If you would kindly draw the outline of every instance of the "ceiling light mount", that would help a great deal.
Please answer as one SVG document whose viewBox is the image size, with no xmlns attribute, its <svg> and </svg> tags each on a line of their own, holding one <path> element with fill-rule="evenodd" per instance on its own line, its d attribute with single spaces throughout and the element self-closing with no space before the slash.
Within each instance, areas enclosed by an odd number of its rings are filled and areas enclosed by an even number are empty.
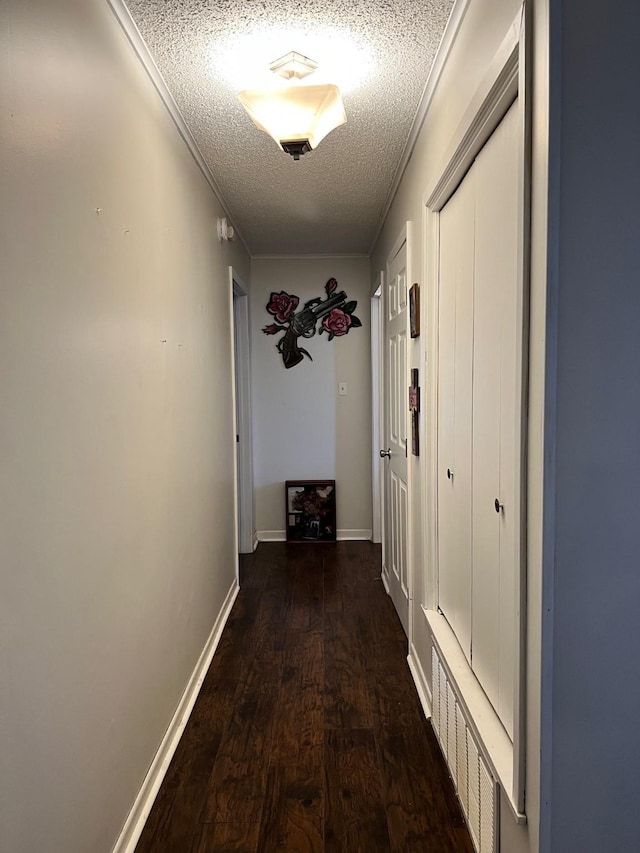
<svg viewBox="0 0 640 853">
<path fill-rule="evenodd" d="M 303 140 L 293 141 L 284 140 L 280 141 L 280 145 L 283 151 L 291 155 L 295 161 L 299 160 L 302 155 L 311 151 L 312 149 L 308 139 Z"/>
<path fill-rule="evenodd" d="M 311 59 L 295 51 L 291 51 L 271 63 L 269 67 L 270 71 L 288 80 L 293 78 L 298 79 L 302 79 L 315 71 L 318 67 L 318 63 Z"/>
</svg>

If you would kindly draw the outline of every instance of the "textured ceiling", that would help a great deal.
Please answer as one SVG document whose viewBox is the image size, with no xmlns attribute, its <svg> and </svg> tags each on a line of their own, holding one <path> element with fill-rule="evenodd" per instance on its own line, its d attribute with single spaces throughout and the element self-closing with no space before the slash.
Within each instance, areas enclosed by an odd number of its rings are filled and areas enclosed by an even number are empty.
<svg viewBox="0 0 640 853">
<path fill-rule="evenodd" d="M 232 223 L 238 228 L 251 254 L 320 254 L 369 253 L 452 5 L 450 0 L 302 0 L 126 0 L 130 11 L 221 191 Z M 255 127 L 235 96 L 241 88 L 261 87 L 271 61 L 292 50 L 311 57 L 321 66 L 307 82 L 336 82 L 342 90 L 348 122 L 321 141 L 319 147 L 296 162 L 278 148 L 272 139 Z"/>
</svg>

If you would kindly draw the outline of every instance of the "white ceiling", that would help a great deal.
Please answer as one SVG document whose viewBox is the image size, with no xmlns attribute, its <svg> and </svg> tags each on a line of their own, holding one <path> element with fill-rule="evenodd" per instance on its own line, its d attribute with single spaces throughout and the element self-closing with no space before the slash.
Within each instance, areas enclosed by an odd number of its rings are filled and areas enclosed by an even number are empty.
<svg viewBox="0 0 640 853">
<path fill-rule="evenodd" d="M 158 0 L 127 0 L 127 5 L 218 186 L 232 222 L 239 231 L 252 255 L 369 253 L 377 231 L 452 4 L 450 0 Z M 235 96 L 240 89 L 262 85 L 255 75 L 268 75 L 269 62 L 292 50 L 311 57 L 321 65 L 308 82 L 336 82 L 342 90 L 348 122 L 321 141 L 320 146 L 297 161 L 279 149 L 272 139 L 255 127 Z"/>
</svg>

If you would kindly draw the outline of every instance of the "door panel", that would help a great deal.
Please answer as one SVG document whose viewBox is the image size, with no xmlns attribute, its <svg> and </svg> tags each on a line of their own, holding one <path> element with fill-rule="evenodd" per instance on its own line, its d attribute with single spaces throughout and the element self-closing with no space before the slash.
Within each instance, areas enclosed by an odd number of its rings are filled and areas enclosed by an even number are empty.
<svg viewBox="0 0 640 853">
<path fill-rule="evenodd" d="M 402 595 L 402 601 L 408 601 L 409 593 L 407 571 L 407 535 L 408 509 L 408 494 L 407 483 L 398 478 L 399 488 L 400 523 L 398 540 L 400 547 L 401 555 L 399 563 L 398 581 L 400 585 L 400 591 Z"/>
<path fill-rule="evenodd" d="M 385 291 L 385 363 L 384 367 L 385 387 L 388 391 L 385 410 L 385 434 L 384 449 L 389 449 L 392 455 L 384 464 L 385 502 L 383 570 L 388 583 L 391 596 L 405 631 L 408 632 L 408 605 L 409 599 L 407 553 L 408 504 L 407 473 L 407 387 L 407 293 L 406 242 L 388 266 Z"/>
<path fill-rule="evenodd" d="M 473 196 L 469 174 L 440 214 L 439 392 L 438 470 L 439 532 L 439 605 L 454 631 L 467 658 L 471 660 L 471 449 L 473 326 Z"/>
<path fill-rule="evenodd" d="M 509 734 L 513 733 L 514 651 L 516 634 L 515 611 L 515 576 L 516 570 L 514 501 L 516 472 L 519 463 L 516 457 L 516 422 L 520 407 L 516 405 L 517 369 L 516 337 L 519 324 L 517 316 L 517 228 L 518 218 L 517 109 L 514 105 L 479 154 L 474 167 L 476 194 L 473 450 L 473 626 L 472 663 L 473 669 Z"/>
</svg>

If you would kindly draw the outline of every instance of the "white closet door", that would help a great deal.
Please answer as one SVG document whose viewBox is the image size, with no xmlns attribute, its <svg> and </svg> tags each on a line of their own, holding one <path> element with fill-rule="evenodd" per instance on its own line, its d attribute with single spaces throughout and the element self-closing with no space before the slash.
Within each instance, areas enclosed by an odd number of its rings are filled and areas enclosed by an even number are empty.
<svg viewBox="0 0 640 853">
<path fill-rule="evenodd" d="M 439 509 L 439 605 L 452 628 L 467 658 L 471 660 L 471 492 L 473 313 L 473 219 L 474 213 L 472 180 L 469 174 L 440 213 L 439 365 L 438 495 Z"/>
<path fill-rule="evenodd" d="M 514 104 L 478 156 L 473 168 L 475 187 L 475 251 L 473 377 L 473 499 L 472 667 L 509 734 L 513 737 L 514 656 L 516 637 L 515 578 L 517 572 L 515 490 L 519 482 L 519 461 L 516 457 L 516 430 L 520 409 L 516 396 L 518 370 L 516 340 L 519 328 L 517 291 L 519 284 L 517 264 L 518 190 L 518 114 Z"/>
</svg>

